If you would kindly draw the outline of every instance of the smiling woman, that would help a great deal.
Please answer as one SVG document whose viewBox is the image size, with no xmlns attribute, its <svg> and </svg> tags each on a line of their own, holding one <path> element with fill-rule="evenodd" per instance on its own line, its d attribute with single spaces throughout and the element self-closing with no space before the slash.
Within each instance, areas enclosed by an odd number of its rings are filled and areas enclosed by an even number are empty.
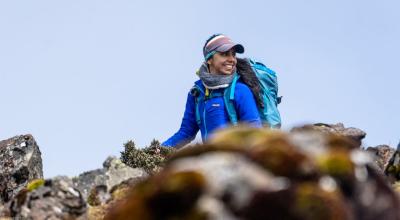
<svg viewBox="0 0 400 220">
<path fill-rule="evenodd" d="M 236 66 L 237 61 L 236 56 L 236 52 L 233 48 L 228 51 L 224 52 L 218 52 L 214 54 L 212 58 L 207 61 L 207 63 L 209 67 L 211 73 L 216 74 L 223 74 L 228 75 L 233 74 L 234 71 Z"/>
<path fill-rule="evenodd" d="M 236 57 L 236 53 L 244 53 L 244 47 L 240 44 L 236 44 L 227 36 L 220 34 L 214 34 L 206 42 L 203 48 L 203 54 L 205 59 L 197 73 L 201 80 L 196 81 L 194 86 L 190 91 L 187 97 L 186 108 L 180 129 L 175 134 L 162 144 L 163 146 L 178 147 L 185 145 L 194 139 L 198 131 L 201 130 L 202 140 L 206 140 L 217 130 L 231 125 L 230 117 L 225 104 L 224 95 L 231 84 L 235 84 L 234 91 L 233 105 L 236 112 L 239 122 L 249 124 L 254 127 L 261 127 L 262 125 L 257 105 L 260 104 L 258 98 L 253 95 L 252 91 L 259 91 L 258 83 L 249 83 L 252 79 L 257 80 L 255 74 L 244 59 L 239 59 L 240 66 Z M 238 75 L 245 76 L 236 81 Z M 248 87 L 249 84 L 254 86 Z"/>
</svg>

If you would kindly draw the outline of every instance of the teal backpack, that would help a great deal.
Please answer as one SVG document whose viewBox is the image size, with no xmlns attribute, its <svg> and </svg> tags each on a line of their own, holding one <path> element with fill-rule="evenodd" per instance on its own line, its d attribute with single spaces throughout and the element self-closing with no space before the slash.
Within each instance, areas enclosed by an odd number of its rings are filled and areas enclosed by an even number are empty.
<svg viewBox="0 0 400 220">
<path fill-rule="evenodd" d="M 263 63 L 255 61 L 256 60 L 247 59 L 256 75 L 260 84 L 261 90 L 261 96 L 263 104 L 263 107 L 258 106 L 260 117 L 264 127 L 276 128 L 280 128 L 281 124 L 281 118 L 277 106 L 281 101 L 282 97 L 278 97 L 278 86 L 276 73 L 264 65 Z M 236 74 L 230 86 L 226 88 L 222 94 L 212 94 L 211 98 L 217 96 L 223 96 L 226 109 L 229 116 L 230 122 L 234 125 L 238 125 L 238 119 L 236 111 L 233 103 L 236 84 L 240 77 L 238 74 Z M 198 103 L 202 101 L 202 96 L 195 95 L 199 98 L 196 98 L 196 120 L 199 125 L 200 119 L 199 107 Z M 199 91 L 204 94 L 208 92 L 203 91 Z M 198 91 L 200 88 L 195 89 Z"/>
<path fill-rule="evenodd" d="M 277 106 L 281 101 L 282 97 L 278 97 L 278 85 L 276 73 L 267 67 L 262 63 L 254 60 L 248 59 L 249 62 L 259 81 L 261 88 L 261 94 L 262 100 L 264 107 L 257 107 L 260 114 L 260 117 L 264 126 L 272 128 L 280 128 L 281 124 L 281 118 Z M 224 99 L 226 107 L 231 123 L 234 125 L 238 124 L 238 120 L 235 108 L 233 104 L 235 87 L 237 80 L 241 77 L 237 74 L 229 87 L 225 90 Z"/>
</svg>

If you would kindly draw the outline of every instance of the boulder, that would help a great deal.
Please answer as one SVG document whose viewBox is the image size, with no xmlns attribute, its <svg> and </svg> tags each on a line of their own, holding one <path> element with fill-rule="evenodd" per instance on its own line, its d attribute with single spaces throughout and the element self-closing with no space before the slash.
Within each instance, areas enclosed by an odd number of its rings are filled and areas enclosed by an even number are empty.
<svg viewBox="0 0 400 220">
<path fill-rule="evenodd" d="M 138 179 L 134 178 L 126 180 L 106 191 L 104 185 L 97 186 L 92 189 L 88 197 L 87 201 L 89 205 L 87 214 L 87 218 L 95 220 L 104 218 L 107 212 L 113 205 L 126 198 L 132 187 L 138 183 Z"/>
<path fill-rule="evenodd" d="M 103 164 L 103 168 L 90 171 L 80 174 L 77 178 L 73 178 L 73 182 L 75 187 L 79 189 L 85 199 L 87 199 L 89 194 L 92 189 L 99 192 L 107 192 L 115 186 L 126 180 L 130 179 L 134 179 L 139 180 L 147 176 L 147 173 L 143 169 L 137 168 L 132 168 L 126 165 L 119 160 L 115 157 L 109 156 Z"/>
<path fill-rule="evenodd" d="M 371 166 L 374 162 L 370 154 L 360 148 L 354 137 L 361 138 L 353 133 L 349 135 L 338 135 L 334 132 L 321 132 L 314 129 L 302 129 L 289 133 L 273 130 L 236 127 L 232 129 L 219 131 L 208 143 L 179 151 L 172 156 L 162 171 L 135 185 L 128 195 L 127 199 L 116 204 L 107 215 L 105 219 L 270 219 L 291 219 L 295 220 L 318 219 L 342 219 L 346 220 L 361 219 L 373 220 L 383 219 L 400 220 L 400 204 L 398 195 L 385 180 L 382 173 Z"/>
<path fill-rule="evenodd" d="M 5 219 L 7 217 L 9 217 L 9 215 L 6 211 L 6 208 L 4 206 L 0 204 L 0 220 Z"/>
<path fill-rule="evenodd" d="M 396 183 L 394 182 L 400 181 L 400 142 L 397 147 L 391 156 L 391 157 L 389 161 L 386 166 L 384 171 L 388 178 L 391 183 Z"/>
<path fill-rule="evenodd" d="M 10 203 L 10 208 L 11 216 L 15 219 L 40 220 L 45 219 L 52 219 L 57 220 L 84 218 L 87 210 L 87 205 L 80 192 L 74 188 L 71 180 L 67 177 L 55 177 L 55 178 L 44 181 L 43 185 L 37 187 L 29 190 L 21 190 L 18 194 Z"/>
<path fill-rule="evenodd" d="M 42 163 L 41 152 L 34 138 L 30 135 L 21 135 L 6 140 L 0 141 L 0 204 L 8 202 L 22 189 L 26 186 L 28 182 L 34 179 L 38 179 L 43 178 Z"/>
<path fill-rule="evenodd" d="M 395 153 L 395 149 L 387 145 L 379 145 L 375 147 L 368 147 L 367 150 L 369 152 L 373 155 L 374 155 L 374 160 L 376 164 L 377 167 L 383 172 L 385 171 L 388 165 L 390 160 L 394 154 Z"/>
<path fill-rule="evenodd" d="M 349 138 L 356 142 L 360 147 L 362 143 L 362 139 L 364 139 L 366 135 L 366 133 L 360 129 L 352 127 L 350 127 L 346 128 L 343 123 L 332 124 L 320 123 L 314 123 L 316 124 L 302 126 L 300 127 L 293 128 L 292 131 L 305 130 L 314 130 L 319 131 L 325 133 L 332 133 L 344 136 Z"/>
</svg>

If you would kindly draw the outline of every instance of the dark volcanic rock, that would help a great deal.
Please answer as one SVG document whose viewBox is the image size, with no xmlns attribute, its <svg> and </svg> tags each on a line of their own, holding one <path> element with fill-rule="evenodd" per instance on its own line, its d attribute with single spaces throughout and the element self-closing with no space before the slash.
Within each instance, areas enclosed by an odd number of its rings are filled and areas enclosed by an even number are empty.
<svg viewBox="0 0 400 220">
<path fill-rule="evenodd" d="M 33 191 L 24 190 L 20 191 L 16 197 L 10 202 L 10 211 L 13 219 L 42 220 L 43 219 L 76 219 L 85 215 L 87 208 L 86 202 L 82 197 L 79 191 L 73 187 L 71 180 L 67 177 L 57 177 L 53 179 L 45 181 L 44 185 L 32 190 Z"/>
<path fill-rule="evenodd" d="M 24 188 L 29 181 L 34 179 L 43 178 L 42 164 L 41 153 L 34 139 L 31 135 L 20 135 L 0 142 L 0 204 L 7 202 L 13 198 L 22 188 Z"/>
</svg>

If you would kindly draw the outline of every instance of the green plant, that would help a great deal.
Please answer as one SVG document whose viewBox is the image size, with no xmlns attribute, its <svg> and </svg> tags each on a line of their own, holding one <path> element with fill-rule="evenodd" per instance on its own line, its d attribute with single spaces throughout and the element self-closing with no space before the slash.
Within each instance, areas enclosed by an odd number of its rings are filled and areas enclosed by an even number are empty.
<svg viewBox="0 0 400 220">
<path fill-rule="evenodd" d="M 131 140 L 124 144 L 124 151 L 121 152 L 121 160 L 126 164 L 131 167 L 136 168 L 144 168 L 147 172 L 152 173 L 158 171 L 163 164 L 167 159 L 175 150 L 172 148 L 162 147 L 159 142 L 160 141 L 154 140 L 151 142 L 150 146 L 140 149 L 136 147 L 134 142 Z"/>
</svg>

